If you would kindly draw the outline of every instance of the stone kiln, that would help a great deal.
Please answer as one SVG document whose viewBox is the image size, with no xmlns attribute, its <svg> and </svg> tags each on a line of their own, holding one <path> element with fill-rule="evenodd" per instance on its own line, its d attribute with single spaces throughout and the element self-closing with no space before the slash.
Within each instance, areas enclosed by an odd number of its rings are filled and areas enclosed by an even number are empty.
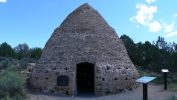
<svg viewBox="0 0 177 100">
<path fill-rule="evenodd" d="M 75 95 L 79 93 L 86 92 L 90 91 L 96 95 L 105 95 L 118 93 L 126 89 L 132 89 L 138 86 L 135 82 L 139 75 L 135 67 L 130 59 L 128 55 L 125 47 L 121 40 L 118 37 L 114 29 L 110 27 L 104 19 L 99 13 L 86 3 L 82 5 L 71 13 L 67 17 L 59 27 L 55 29 L 52 35 L 47 42 L 44 48 L 40 59 L 33 69 L 30 76 L 30 85 L 34 88 L 40 91 L 68 95 Z"/>
</svg>

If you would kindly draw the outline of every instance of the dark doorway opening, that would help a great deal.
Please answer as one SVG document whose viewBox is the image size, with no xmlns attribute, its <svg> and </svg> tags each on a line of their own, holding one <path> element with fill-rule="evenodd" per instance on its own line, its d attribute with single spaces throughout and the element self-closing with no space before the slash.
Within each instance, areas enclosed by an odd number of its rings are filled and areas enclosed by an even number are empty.
<svg viewBox="0 0 177 100">
<path fill-rule="evenodd" d="M 86 62 L 82 62 L 84 63 L 80 63 L 76 65 L 77 67 L 77 84 L 78 94 L 92 94 L 93 96 L 94 92 L 94 64 Z"/>
</svg>

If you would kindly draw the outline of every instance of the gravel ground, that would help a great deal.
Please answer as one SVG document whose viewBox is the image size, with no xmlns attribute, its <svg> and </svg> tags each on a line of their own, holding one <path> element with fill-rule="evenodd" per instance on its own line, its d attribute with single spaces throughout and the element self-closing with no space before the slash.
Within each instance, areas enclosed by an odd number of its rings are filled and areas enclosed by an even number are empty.
<svg viewBox="0 0 177 100">
<path fill-rule="evenodd" d="M 90 94 L 84 95 L 84 94 L 72 97 L 68 96 L 64 96 L 53 94 L 49 94 L 38 92 L 34 90 L 29 88 L 27 91 L 27 95 L 30 97 L 26 100 L 142 100 L 142 84 L 140 84 L 140 86 L 136 89 L 129 91 L 122 92 L 118 94 L 111 95 L 105 96 L 100 96 L 88 95 Z M 164 90 L 164 89 L 163 85 L 157 85 L 153 83 L 149 83 L 148 86 L 148 100 L 168 100 L 168 97 L 172 95 L 175 95 L 177 98 L 177 92 L 170 92 L 172 91 Z"/>
</svg>

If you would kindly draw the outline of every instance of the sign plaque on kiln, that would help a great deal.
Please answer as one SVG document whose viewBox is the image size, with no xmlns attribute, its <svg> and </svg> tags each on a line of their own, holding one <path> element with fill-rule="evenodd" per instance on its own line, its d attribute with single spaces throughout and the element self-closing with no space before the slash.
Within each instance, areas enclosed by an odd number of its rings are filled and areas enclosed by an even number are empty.
<svg viewBox="0 0 177 100">
<path fill-rule="evenodd" d="M 62 76 L 58 76 L 57 79 L 57 86 L 68 86 L 69 80 L 68 76 L 64 75 L 60 75 Z"/>
</svg>

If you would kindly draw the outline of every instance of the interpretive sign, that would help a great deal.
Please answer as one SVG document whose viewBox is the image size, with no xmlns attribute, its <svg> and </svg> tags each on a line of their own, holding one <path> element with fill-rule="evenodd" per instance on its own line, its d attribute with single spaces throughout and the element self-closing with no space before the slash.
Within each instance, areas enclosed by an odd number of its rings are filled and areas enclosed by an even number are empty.
<svg viewBox="0 0 177 100">
<path fill-rule="evenodd" d="M 135 82 L 143 83 L 143 100 L 148 100 L 148 96 L 147 87 L 147 83 L 155 79 L 157 77 L 153 77 L 145 76 L 143 77 L 142 77 L 136 80 Z"/>
<path fill-rule="evenodd" d="M 165 72 L 169 72 L 168 69 L 163 69 L 160 71 Z"/>
<path fill-rule="evenodd" d="M 164 69 L 160 70 L 164 73 L 164 88 L 166 91 L 167 87 L 167 73 L 169 72 L 168 69 Z"/>
<path fill-rule="evenodd" d="M 144 83 L 147 83 L 155 79 L 157 77 L 152 77 L 145 76 L 143 77 L 138 79 L 134 82 Z"/>
<path fill-rule="evenodd" d="M 57 79 L 57 86 L 68 86 L 69 80 L 68 76 L 62 75 L 60 76 L 58 76 Z"/>
</svg>

